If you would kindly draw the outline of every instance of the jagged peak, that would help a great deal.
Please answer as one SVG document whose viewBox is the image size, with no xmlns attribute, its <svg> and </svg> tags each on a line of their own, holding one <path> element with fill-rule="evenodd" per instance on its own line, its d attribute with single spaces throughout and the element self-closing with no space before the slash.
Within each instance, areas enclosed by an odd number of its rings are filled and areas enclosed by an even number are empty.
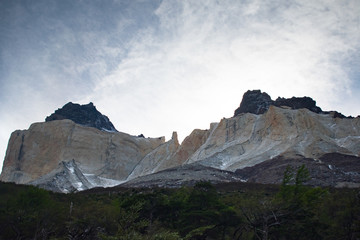
<svg viewBox="0 0 360 240">
<path fill-rule="evenodd" d="M 272 103 L 273 102 L 271 98 L 266 92 L 262 92 L 259 90 L 248 90 L 248 91 L 244 93 L 242 100 L 240 104 L 239 108 L 236 109 L 234 115 L 235 116 L 239 115 L 241 113 L 245 113 L 262 114 L 267 111 L 269 107 Z"/>
<path fill-rule="evenodd" d="M 52 114 L 45 119 L 46 122 L 57 120 L 69 119 L 73 121 L 78 124 L 99 129 L 100 130 L 108 131 L 117 132 L 117 131 L 111 122 L 108 117 L 100 113 L 96 108 L 92 102 L 82 105 L 73 102 L 69 102 L 62 107 L 58 109 Z"/>
<path fill-rule="evenodd" d="M 308 96 L 287 98 L 279 97 L 274 101 L 266 92 L 261 92 L 261 90 L 249 90 L 244 93 L 242 100 L 239 107 L 234 111 L 234 116 L 244 113 L 263 114 L 268 110 L 270 106 L 282 107 L 286 107 L 294 110 L 297 109 L 305 108 L 311 111 L 316 113 L 327 114 L 331 114 L 335 118 L 352 118 L 351 116 L 347 117 L 340 113 L 335 111 L 322 111 L 322 109 L 316 105 L 316 101 L 309 97 Z"/>
<path fill-rule="evenodd" d="M 173 141 L 178 145 L 179 145 L 178 136 L 177 132 L 175 131 L 173 131 L 171 140 Z"/>
</svg>

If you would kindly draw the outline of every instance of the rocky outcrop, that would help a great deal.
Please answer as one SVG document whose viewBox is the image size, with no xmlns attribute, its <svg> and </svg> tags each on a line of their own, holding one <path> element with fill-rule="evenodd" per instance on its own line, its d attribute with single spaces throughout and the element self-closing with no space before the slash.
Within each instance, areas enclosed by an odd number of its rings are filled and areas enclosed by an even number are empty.
<svg viewBox="0 0 360 240">
<path fill-rule="evenodd" d="M 307 109 L 299 109 L 295 111 L 290 109 L 270 106 L 267 112 L 261 115 L 251 114 L 241 114 L 235 117 L 228 119 L 224 119 L 210 129 L 210 134 L 207 140 L 187 161 L 187 163 L 199 163 L 203 165 L 231 171 L 255 165 L 267 160 L 282 155 L 289 158 L 295 158 L 299 156 L 306 158 L 316 159 L 327 153 L 331 153 L 335 152 L 347 155 L 360 156 L 360 118 L 350 119 L 333 118 L 331 115 L 317 114 Z"/>
<path fill-rule="evenodd" d="M 87 127 L 77 124 L 70 120 L 62 120 L 32 124 L 28 130 L 16 131 L 12 134 L 10 138 L 1 176 L 0 180 L 19 183 L 28 183 L 48 174 L 58 167 L 59 163 L 64 162 L 68 162 L 74 159 L 81 170 L 84 174 L 93 174 L 100 177 L 117 180 L 125 180 L 134 168 L 146 155 L 165 143 L 165 138 L 141 138 L 118 132 L 109 132 L 101 131 L 95 128 Z"/>
<path fill-rule="evenodd" d="M 153 151 L 147 154 L 136 166 L 127 179 L 127 180 L 135 178 L 141 176 L 153 173 L 167 168 L 171 166 L 170 162 L 172 157 L 178 148 L 179 144 L 177 134 L 176 132 L 173 132 L 172 139 L 165 143 L 160 146 Z"/>
<path fill-rule="evenodd" d="M 11 135 L 0 180 L 2 181 L 36 185 L 53 191 L 70 192 L 77 190 L 83 190 L 100 186 L 110 186 L 131 179 L 181 165 L 204 143 L 208 135 L 208 130 L 194 130 L 192 134 L 185 139 L 182 145 L 179 144 L 176 131 L 173 134 L 172 139 L 166 142 L 164 137 L 158 138 L 146 138 L 142 136 L 133 136 L 119 132 L 101 131 L 95 128 L 82 126 L 68 119 L 32 124 L 28 130 L 16 131 Z"/>
<path fill-rule="evenodd" d="M 133 179 L 142 176 L 158 172 L 167 169 L 179 166 L 183 164 L 191 155 L 197 151 L 200 146 L 204 144 L 207 139 L 208 135 L 208 130 L 195 129 L 189 136 L 185 138 L 181 145 L 179 144 L 176 131 L 173 134 L 171 140 L 165 143 L 146 156 L 144 158 L 135 168 L 129 176 L 127 180 Z"/>
<path fill-rule="evenodd" d="M 317 113 L 321 113 L 322 111 L 320 107 L 316 106 L 316 102 L 312 98 L 308 97 L 302 97 L 282 98 L 280 97 L 273 101 L 270 96 L 266 93 L 259 90 L 248 90 L 243 96 L 240 106 L 235 110 L 234 117 L 242 113 L 246 113 L 261 114 L 265 113 L 271 105 L 279 107 L 287 107 L 294 110 L 299 109 L 305 108 L 313 112 Z"/>
<path fill-rule="evenodd" d="M 213 183 L 211 184 L 234 182 L 243 182 L 239 175 L 232 172 L 217 169 L 196 164 L 188 164 L 168 169 L 151 174 L 132 179 L 120 185 L 121 187 L 140 188 L 164 187 L 169 188 L 176 188 L 184 186 L 191 186 L 195 185 L 198 181 L 205 181 Z"/>
<path fill-rule="evenodd" d="M 323 155 L 318 159 L 304 158 L 300 156 L 296 158 L 292 158 L 281 156 L 263 162 L 250 167 L 239 169 L 235 172 L 239 178 L 246 179 L 247 182 L 251 182 L 271 184 L 281 184 L 283 179 L 283 174 L 288 167 L 290 167 L 296 171 L 301 165 L 305 165 L 309 173 L 309 179 L 305 184 L 316 186 L 354 187 L 360 187 L 360 157 L 345 155 L 338 153 L 329 153 Z"/>
<path fill-rule="evenodd" d="M 209 134 L 209 130 L 194 129 L 190 135 L 186 137 L 172 157 L 170 162 L 168 163 L 167 168 L 174 167 L 184 164 L 187 159 L 191 156 L 205 143 L 208 138 Z"/>
<path fill-rule="evenodd" d="M 321 113 L 322 111 L 320 107 L 316 106 L 316 103 L 312 98 L 308 97 L 298 97 L 286 98 L 282 98 L 278 97 L 271 105 L 272 105 L 280 107 L 289 107 L 289 108 L 294 110 L 296 109 L 300 109 L 304 108 L 316 113 Z"/>
<path fill-rule="evenodd" d="M 261 114 L 265 113 L 273 102 L 268 94 L 264 92 L 263 93 L 259 90 L 255 90 L 251 91 L 250 90 L 245 93 L 244 94 L 241 102 L 239 107 L 235 111 L 234 116 L 236 116 L 242 113 L 246 113 Z"/>
<path fill-rule="evenodd" d="M 29 184 L 41 187 L 41 188 L 49 190 L 56 192 L 61 192 L 66 193 L 85 190 L 90 189 L 96 187 L 111 187 L 122 183 L 125 181 L 119 181 L 105 178 L 97 176 L 94 174 L 84 174 L 75 161 L 76 160 L 72 160 L 68 162 L 62 161 L 55 170 L 29 183 Z"/>
<path fill-rule="evenodd" d="M 69 119 L 73 121 L 78 124 L 89 127 L 93 127 L 100 130 L 111 131 L 117 131 L 113 125 L 110 121 L 107 116 L 101 114 L 91 102 L 85 105 L 76 104 L 69 102 L 61 108 L 57 110 L 52 114 L 45 119 L 46 122 L 57 120 Z"/>
</svg>

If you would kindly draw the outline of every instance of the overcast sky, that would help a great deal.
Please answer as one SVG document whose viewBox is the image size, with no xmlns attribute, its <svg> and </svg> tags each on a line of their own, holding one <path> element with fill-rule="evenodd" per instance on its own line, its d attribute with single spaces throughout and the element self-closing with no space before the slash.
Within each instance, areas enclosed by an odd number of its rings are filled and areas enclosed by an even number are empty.
<svg viewBox="0 0 360 240">
<path fill-rule="evenodd" d="M 27 129 L 34 122 L 41 122 L 50 114 L 70 101 L 83 104 L 92 101 L 99 111 L 108 116 L 118 130 L 134 135 L 143 134 L 147 137 L 165 136 L 169 139 L 173 131 L 177 131 L 181 141 L 195 128 L 208 129 L 211 122 L 217 122 L 224 117 L 231 117 L 240 103 L 243 93 L 250 89 L 260 89 L 266 92 L 274 99 L 278 97 L 311 96 L 323 110 L 337 110 L 346 115 L 358 116 L 360 112 L 360 0 L 301 0 L 297 1 L 281 0 L 268 1 L 216 0 L 100 0 L 0 0 L 0 163 L 4 157 L 10 133 L 17 129 Z"/>
</svg>

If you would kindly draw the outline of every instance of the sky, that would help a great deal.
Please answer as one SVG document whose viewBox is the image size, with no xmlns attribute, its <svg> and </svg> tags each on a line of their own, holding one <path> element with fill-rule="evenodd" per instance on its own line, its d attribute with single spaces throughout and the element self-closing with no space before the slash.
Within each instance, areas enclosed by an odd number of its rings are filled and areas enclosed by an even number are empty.
<svg viewBox="0 0 360 240">
<path fill-rule="evenodd" d="M 195 128 L 208 129 L 211 122 L 218 122 L 224 117 L 232 117 L 246 90 L 259 89 L 266 92 L 274 99 L 278 97 L 311 96 L 323 110 L 336 110 L 346 115 L 359 116 L 360 109 L 360 0 L 354 0 L 191 0 L 16 0 L 0 0 L 0 170 L 10 135 L 16 129 L 28 129 L 33 122 L 43 122 L 48 115 L 69 102 L 84 104 L 93 102 L 99 111 L 108 116 L 117 130 L 134 135 L 143 134 L 147 137 L 165 136 L 168 141 L 173 131 L 177 131 L 181 142 Z"/>
</svg>

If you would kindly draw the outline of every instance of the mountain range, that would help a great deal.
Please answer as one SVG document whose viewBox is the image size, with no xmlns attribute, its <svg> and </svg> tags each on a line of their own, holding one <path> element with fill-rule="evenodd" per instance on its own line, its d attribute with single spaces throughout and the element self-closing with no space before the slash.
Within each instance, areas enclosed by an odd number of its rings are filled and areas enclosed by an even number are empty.
<svg viewBox="0 0 360 240">
<path fill-rule="evenodd" d="M 212 182 L 234 182 L 239 181 L 277 184 L 281 183 L 284 172 L 288 167 L 296 168 L 304 164 L 309 171 L 310 177 L 307 183 L 315 186 L 360 187 L 360 117 L 347 117 L 337 111 L 323 111 L 311 97 L 278 98 L 274 100 L 266 93 L 259 90 L 245 92 L 239 107 L 231 118 L 224 118 L 204 130 L 196 129 L 179 144 L 176 131 L 167 142 L 164 137 L 146 138 L 142 135 L 134 136 L 117 131 L 109 119 L 98 111 L 93 103 L 82 105 L 69 103 L 46 118 L 45 122 L 32 124 L 28 130 L 16 130 L 11 134 L 0 178 L 1 181 L 35 185 L 52 191 L 63 192 L 79 191 L 97 187 L 109 187 L 119 185 L 130 187 L 176 187 L 204 180 Z"/>
</svg>

